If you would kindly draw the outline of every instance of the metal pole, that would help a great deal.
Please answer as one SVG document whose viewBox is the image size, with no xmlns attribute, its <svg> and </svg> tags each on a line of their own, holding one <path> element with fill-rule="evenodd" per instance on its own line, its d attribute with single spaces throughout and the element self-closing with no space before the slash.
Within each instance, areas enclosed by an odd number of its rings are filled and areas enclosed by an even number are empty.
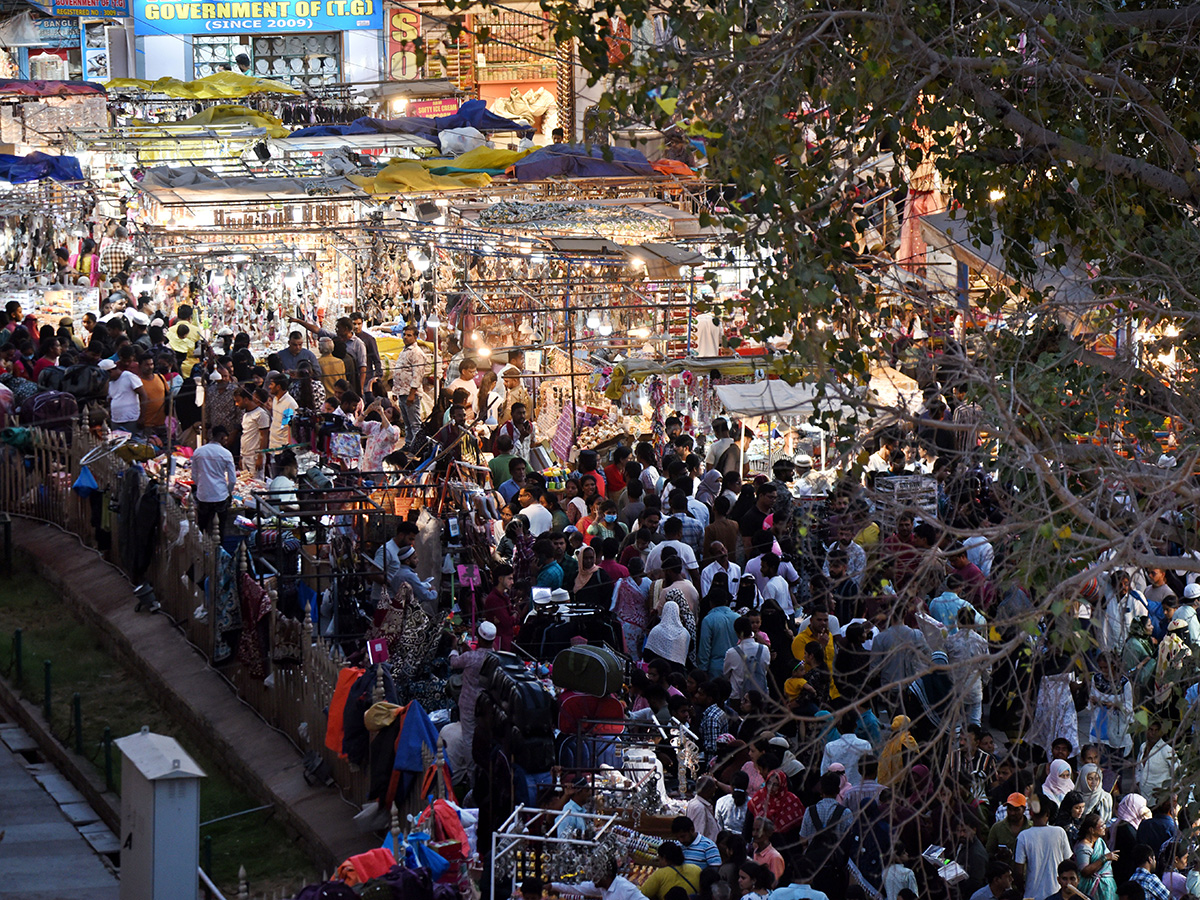
<svg viewBox="0 0 1200 900">
<path fill-rule="evenodd" d="M 75 753 L 82 756 L 84 752 L 82 729 L 81 696 L 78 692 L 74 692 L 72 699 L 73 723 L 75 738 Z"/>
<path fill-rule="evenodd" d="M 13 643 L 13 648 L 15 663 L 15 683 L 19 687 L 23 680 L 23 633 L 22 629 L 18 628 L 14 630 Z"/>
<path fill-rule="evenodd" d="M 103 732 L 103 746 L 106 792 L 113 792 L 114 786 L 111 727 L 105 726 Z"/>
<path fill-rule="evenodd" d="M 44 717 L 49 726 L 51 723 L 51 710 L 52 712 L 51 697 L 52 665 L 51 660 L 44 660 Z"/>
<path fill-rule="evenodd" d="M 568 262 L 567 273 L 567 283 L 563 301 L 565 336 L 570 365 L 571 402 L 573 411 L 571 428 L 572 446 L 574 446 L 577 436 L 578 408 L 575 373 L 574 332 L 570 307 L 570 291 L 572 272 L 572 266 Z M 563 460 L 563 465 L 567 464 L 569 460 Z"/>
</svg>

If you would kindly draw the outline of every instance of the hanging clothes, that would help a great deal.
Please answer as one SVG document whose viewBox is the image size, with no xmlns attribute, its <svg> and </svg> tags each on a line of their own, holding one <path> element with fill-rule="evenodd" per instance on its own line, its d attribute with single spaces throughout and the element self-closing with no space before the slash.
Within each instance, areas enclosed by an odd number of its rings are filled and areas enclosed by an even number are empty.
<svg viewBox="0 0 1200 900">
<path fill-rule="evenodd" d="M 328 717 L 325 738 L 325 747 L 343 757 L 343 739 L 344 735 L 343 722 L 344 713 L 350 689 L 366 670 L 355 667 L 346 667 L 339 671 L 337 683 L 328 707 Z"/>
</svg>

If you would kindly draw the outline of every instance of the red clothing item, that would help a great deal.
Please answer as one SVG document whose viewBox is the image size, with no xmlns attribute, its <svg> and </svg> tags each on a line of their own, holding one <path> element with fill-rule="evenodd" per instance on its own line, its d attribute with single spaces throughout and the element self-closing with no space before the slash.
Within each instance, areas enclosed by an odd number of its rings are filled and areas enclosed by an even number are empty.
<svg viewBox="0 0 1200 900">
<path fill-rule="evenodd" d="M 614 493 L 618 493 L 626 488 L 627 485 L 625 480 L 623 468 L 611 463 L 604 468 L 604 477 L 607 483 L 607 487 Z"/>
<path fill-rule="evenodd" d="M 33 368 L 33 379 L 36 380 L 42 371 L 47 368 L 52 367 L 57 365 L 57 361 L 44 357 L 42 357 L 35 361 Z"/>
<path fill-rule="evenodd" d="M 486 597 L 484 603 L 484 618 L 494 624 L 497 630 L 496 643 L 496 649 L 503 651 L 511 651 L 515 632 L 516 620 L 510 599 L 498 589 L 494 589 Z"/>
<path fill-rule="evenodd" d="M 619 559 L 620 564 L 627 567 L 630 560 L 636 557 L 642 557 L 635 544 L 632 543 L 621 552 Z"/>
<path fill-rule="evenodd" d="M 621 578 L 629 576 L 629 572 L 626 566 L 615 560 L 601 560 L 598 565 L 600 569 L 607 573 L 614 582 L 618 581 Z"/>
<path fill-rule="evenodd" d="M 344 712 L 350 689 L 360 676 L 364 673 L 366 669 L 351 667 L 346 667 L 339 671 L 337 684 L 329 706 L 328 720 L 325 737 L 325 746 L 343 758 L 346 758 L 342 748 L 344 734 L 343 727 Z"/>
<path fill-rule="evenodd" d="M 883 552 L 885 559 L 890 560 L 896 584 L 899 588 L 905 586 L 919 568 L 921 560 L 921 553 L 912 545 L 902 540 L 896 534 L 890 534 L 883 542 Z"/>
</svg>

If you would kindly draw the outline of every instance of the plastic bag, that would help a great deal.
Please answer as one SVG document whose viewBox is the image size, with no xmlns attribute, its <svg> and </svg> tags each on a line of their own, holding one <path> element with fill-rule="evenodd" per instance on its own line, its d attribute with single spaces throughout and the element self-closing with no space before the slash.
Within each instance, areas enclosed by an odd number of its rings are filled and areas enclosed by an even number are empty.
<svg viewBox="0 0 1200 900">
<path fill-rule="evenodd" d="M 98 489 L 98 484 L 87 465 L 82 466 L 79 474 L 72 486 L 72 490 L 77 493 L 80 497 L 85 499 Z"/>
</svg>

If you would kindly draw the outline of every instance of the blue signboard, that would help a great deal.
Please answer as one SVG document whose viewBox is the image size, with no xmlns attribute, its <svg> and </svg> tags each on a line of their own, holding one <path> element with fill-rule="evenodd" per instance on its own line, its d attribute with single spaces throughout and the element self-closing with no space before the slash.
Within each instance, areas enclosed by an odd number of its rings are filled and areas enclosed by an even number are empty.
<svg viewBox="0 0 1200 900">
<path fill-rule="evenodd" d="M 111 18 L 124 18 L 130 15 L 129 0 L 38 0 L 33 4 L 51 16 L 62 17 Z"/>
<path fill-rule="evenodd" d="M 138 35 L 177 34 L 185 35 L 226 33 L 231 34 L 361 30 L 382 28 L 382 0 L 233 0 L 217 2 L 172 2 L 168 0 L 134 0 L 135 31 Z"/>
</svg>

